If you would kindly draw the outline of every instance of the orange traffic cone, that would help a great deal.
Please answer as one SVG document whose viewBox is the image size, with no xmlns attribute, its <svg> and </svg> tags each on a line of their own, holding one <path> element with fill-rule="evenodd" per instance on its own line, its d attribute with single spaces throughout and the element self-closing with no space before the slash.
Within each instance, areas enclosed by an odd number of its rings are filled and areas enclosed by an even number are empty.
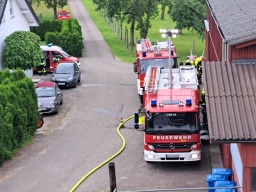
<svg viewBox="0 0 256 192">
<path fill-rule="evenodd" d="M 124 128 L 125 127 L 123 123 L 123 118 L 121 116 L 120 119 L 121 128 Z"/>
</svg>

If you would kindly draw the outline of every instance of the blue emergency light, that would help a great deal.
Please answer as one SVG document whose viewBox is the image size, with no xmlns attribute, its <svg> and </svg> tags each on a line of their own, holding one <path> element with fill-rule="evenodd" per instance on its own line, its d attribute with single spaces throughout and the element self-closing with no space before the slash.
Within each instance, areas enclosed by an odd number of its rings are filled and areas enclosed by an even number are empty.
<svg viewBox="0 0 256 192">
<path fill-rule="evenodd" d="M 157 102 L 156 99 L 152 99 L 151 101 L 151 105 L 152 107 L 156 107 L 157 106 Z"/>
<path fill-rule="evenodd" d="M 186 106 L 192 106 L 192 100 L 190 99 L 186 99 Z"/>
<path fill-rule="evenodd" d="M 148 52 L 144 51 L 142 53 L 143 58 L 144 57 L 146 57 L 146 53 Z"/>
<path fill-rule="evenodd" d="M 51 43 L 47 45 L 49 46 L 47 47 L 50 47 L 54 44 Z"/>
</svg>

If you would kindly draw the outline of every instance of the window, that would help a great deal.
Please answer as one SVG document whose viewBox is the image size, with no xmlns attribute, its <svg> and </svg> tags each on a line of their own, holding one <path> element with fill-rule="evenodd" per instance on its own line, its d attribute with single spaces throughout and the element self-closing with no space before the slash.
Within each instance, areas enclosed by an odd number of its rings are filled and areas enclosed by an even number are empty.
<svg viewBox="0 0 256 192">
<path fill-rule="evenodd" d="M 13 4 L 13 0 L 10 0 L 9 3 L 10 12 L 10 16 L 14 16 Z"/>
<path fill-rule="evenodd" d="M 256 167 L 252 168 L 251 169 L 251 192 L 256 192 L 256 178 L 255 180 L 256 176 Z"/>
</svg>

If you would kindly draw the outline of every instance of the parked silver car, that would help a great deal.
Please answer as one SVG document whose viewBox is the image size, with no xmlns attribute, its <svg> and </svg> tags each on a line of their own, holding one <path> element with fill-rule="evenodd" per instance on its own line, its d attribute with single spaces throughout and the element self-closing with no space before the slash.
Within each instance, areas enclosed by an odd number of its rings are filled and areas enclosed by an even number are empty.
<svg viewBox="0 0 256 192">
<path fill-rule="evenodd" d="M 41 113 L 56 113 L 57 115 L 59 108 L 59 106 L 63 104 L 63 94 L 60 90 L 58 86 L 55 82 L 49 81 L 42 81 L 44 82 L 37 83 L 36 86 L 36 91 L 38 98 L 38 105 Z"/>
</svg>

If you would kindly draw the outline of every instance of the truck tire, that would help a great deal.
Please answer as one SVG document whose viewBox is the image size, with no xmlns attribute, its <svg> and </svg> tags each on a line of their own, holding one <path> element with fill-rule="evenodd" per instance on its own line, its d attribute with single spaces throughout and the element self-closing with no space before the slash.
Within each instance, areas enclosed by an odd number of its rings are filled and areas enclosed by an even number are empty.
<svg viewBox="0 0 256 192">
<path fill-rule="evenodd" d="M 142 105 L 143 103 L 143 96 L 141 95 L 139 95 L 139 98 Z"/>
</svg>

